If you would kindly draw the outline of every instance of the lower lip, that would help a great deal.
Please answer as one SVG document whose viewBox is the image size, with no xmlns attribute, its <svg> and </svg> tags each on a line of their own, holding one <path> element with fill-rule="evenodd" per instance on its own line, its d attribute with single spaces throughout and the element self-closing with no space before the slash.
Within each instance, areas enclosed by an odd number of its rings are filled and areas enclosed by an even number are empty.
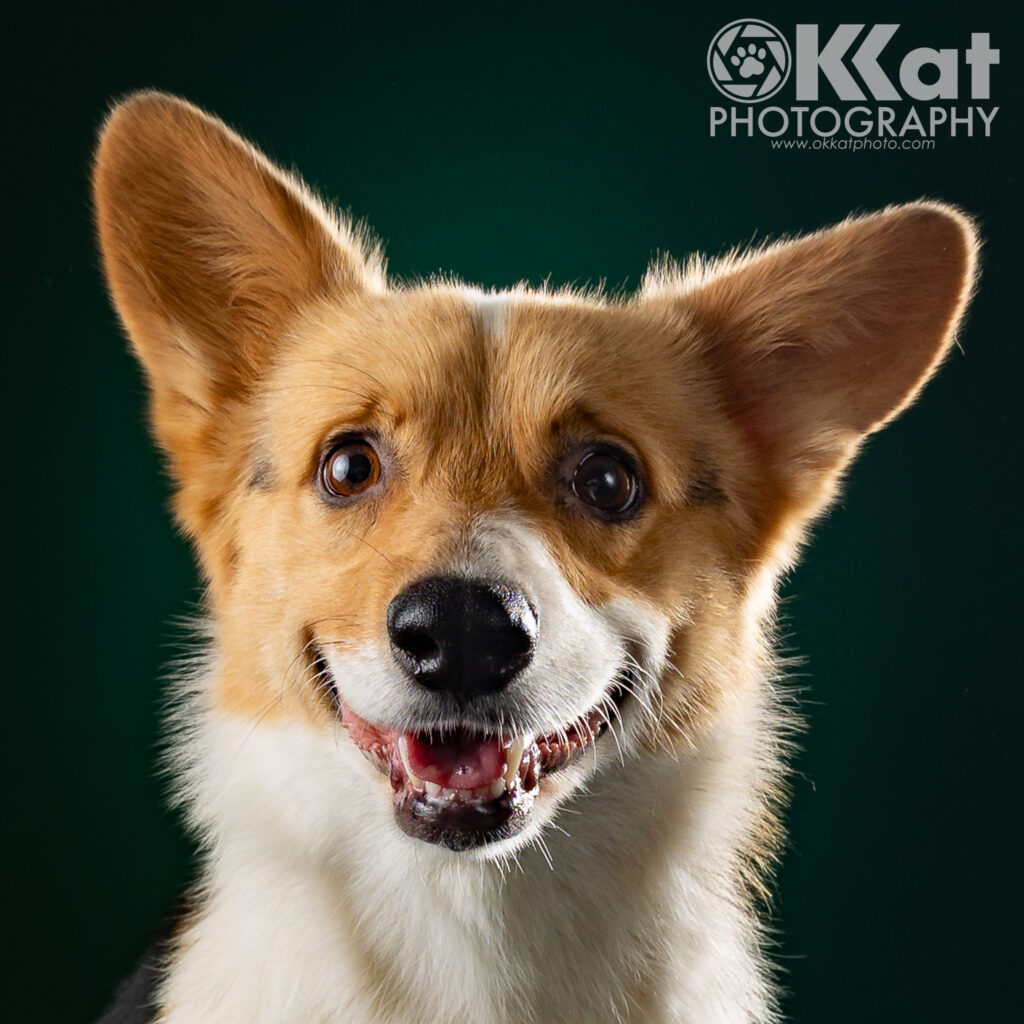
<svg viewBox="0 0 1024 1024">
<path fill-rule="evenodd" d="M 426 795 L 406 790 L 396 791 L 394 798 L 395 823 L 409 836 L 459 852 L 511 838 L 523 830 L 528 822 L 537 790 L 536 786 L 532 791 L 507 792 L 496 798 L 485 801 L 439 801 Z"/>
</svg>

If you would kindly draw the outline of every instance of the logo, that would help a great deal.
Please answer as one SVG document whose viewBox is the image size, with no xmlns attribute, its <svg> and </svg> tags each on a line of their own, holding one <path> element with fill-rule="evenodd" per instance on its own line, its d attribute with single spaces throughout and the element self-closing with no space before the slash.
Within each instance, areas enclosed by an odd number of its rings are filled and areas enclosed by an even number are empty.
<svg viewBox="0 0 1024 1024">
<path fill-rule="evenodd" d="M 746 103 L 756 103 L 775 95 L 788 79 L 792 64 L 790 47 L 784 36 L 771 24 L 755 19 L 740 19 L 727 25 L 716 34 L 708 50 L 707 61 L 709 75 L 718 90 L 731 99 Z"/>
<path fill-rule="evenodd" d="M 707 52 L 707 70 L 715 89 L 733 103 L 709 108 L 709 134 L 766 138 L 774 148 L 933 149 L 938 137 L 991 137 L 993 121 L 1001 108 L 991 104 L 992 68 L 1000 64 L 1000 51 L 992 47 L 990 33 L 973 31 L 964 48 L 916 46 L 903 34 L 897 42 L 900 24 L 796 24 L 793 49 L 786 37 L 774 25 L 756 18 L 734 20 L 716 33 Z M 770 102 L 788 83 L 792 75 L 796 102 L 787 106 L 781 97 Z"/>
</svg>

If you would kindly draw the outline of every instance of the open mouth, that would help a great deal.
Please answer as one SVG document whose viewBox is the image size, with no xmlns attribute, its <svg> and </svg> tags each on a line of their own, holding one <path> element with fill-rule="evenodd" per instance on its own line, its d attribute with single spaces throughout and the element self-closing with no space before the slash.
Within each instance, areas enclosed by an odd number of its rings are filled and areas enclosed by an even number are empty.
<svg viewBox="0 0 1024 1024">
<path fill-rule="evenodd" d="M 377 726 L 360 717 L 337 695 L 343 724 L 353 742 L 375 768 L 391 780 L 396 821 L 407 835 L 459 851 L 512 837 L 524 828 L 543 779 L 573 763 L 596 744 L 618 715 L 628 692 L 625 679 L 611 688 L 603 701 L 563 728 L 535 736 L 500 736 L 462 727 L 440 733 L 400 732 Z"/>
</svg>

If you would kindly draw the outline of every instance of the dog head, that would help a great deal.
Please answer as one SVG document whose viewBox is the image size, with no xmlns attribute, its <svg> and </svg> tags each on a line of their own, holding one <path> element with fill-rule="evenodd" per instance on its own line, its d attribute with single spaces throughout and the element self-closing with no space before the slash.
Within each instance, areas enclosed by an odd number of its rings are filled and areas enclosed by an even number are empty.
<svg viewBox="0 0 1024 1024">
<path fill-rule="evenodd" d="M 224 125 L 181 100 L 143 93 L 118 106 L 105 126 L 96 163 L 96 200 L 103 257 L 114 300 L 150 381 L 154 428 L 177 481 L 177 516 L 198 549 L 217 631 L 218 665 L 208 698 L 215 714 L 261 730 L 293 725 L 305 734 L 334 736 L 340 725 L 367 765 L 342 757 L 321 770 L 393 807 L 398 825 L 415 838 L 488 856 L 526 842 L 609 758 L 626 764 L 648 750 L 684 744 L 711 727 L 737 691 L 760 685 L 765 659 L 762 636 L 778 570 L 791 563 L 807 523 L 825 507 L 861 441 L 908 404 L 945 354 L 972 287 L 975 241 L 969 221 L 947 206 L 922 202 L 851 220 L 817 234 L 708 264 L 659 265 L 630 299 L 527 288 L 489 294 L 455 283 L 389 284 L 377 248 Z"/>
</svg>

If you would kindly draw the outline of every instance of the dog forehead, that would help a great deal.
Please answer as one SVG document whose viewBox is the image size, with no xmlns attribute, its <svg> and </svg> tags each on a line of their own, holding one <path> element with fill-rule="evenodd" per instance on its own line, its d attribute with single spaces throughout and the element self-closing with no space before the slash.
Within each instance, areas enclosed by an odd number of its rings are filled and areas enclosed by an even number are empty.
<svg viewBox="0 0 1024 1024">
<path fill-rule="evenodd" d="M 685 375 L 677 338 L 679 327 L 636 305 L 573 294 L 549 294 L 523 289 L 489 294 L 470 287 L 432 287 L 368 296 L 317 312 L 302 325 L 300 349 L 280 364 L 284 386 L 330 410 L 333 418 L 356 421 L 381 410 L 392 420 L 429 422 L 433 427 L 455 431 L 487 427 L 515 431 L 547 426 L 579 407 L 625 423 L 653 406 L 662 409 L 678 402 Z"/>
</svg>

